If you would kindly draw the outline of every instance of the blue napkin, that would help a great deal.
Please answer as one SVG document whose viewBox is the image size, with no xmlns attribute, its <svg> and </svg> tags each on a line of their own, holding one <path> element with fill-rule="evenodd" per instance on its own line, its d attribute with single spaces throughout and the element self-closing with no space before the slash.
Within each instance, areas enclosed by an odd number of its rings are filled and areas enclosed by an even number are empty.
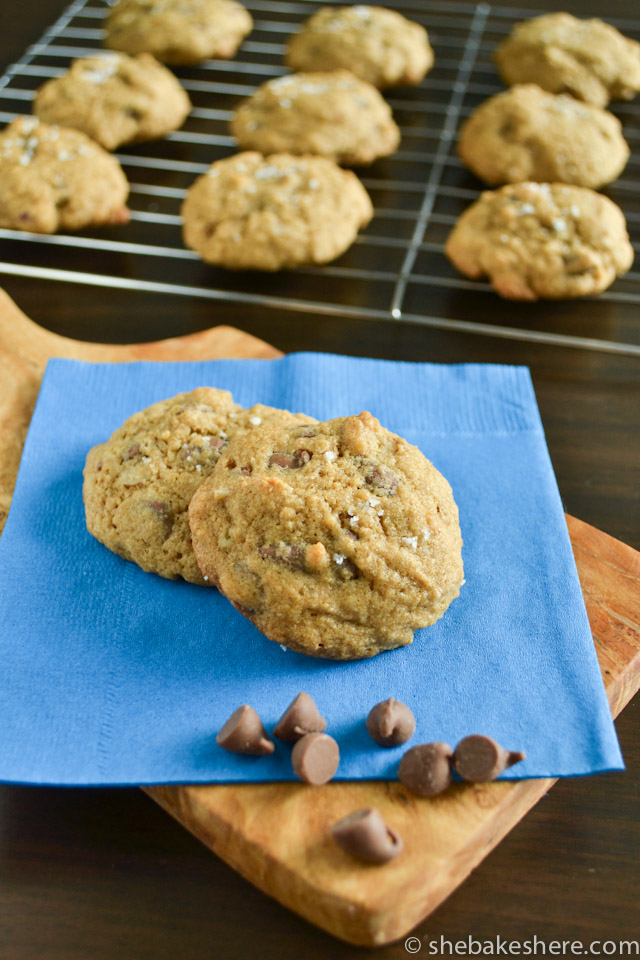
<svg viewBox="0 0 640 960">
<path fill-rule="evenodd" d="M 623 767 L 598 666 L 561 505 L 527 369 L 504 366 L 411 364 L 302 353 L 273 361 L 222 361 L 195 363 L 95 365 L 57 359 L 49 362 L 28 436 L 10 514 L 0 544 L 0 770 L 1 780 L 53 784 L 126 784 L 293 779 L 288 747 L 279 743 L 270 758 L 232 756 L 215 745 L 215 734 L 235 707 L 244 702 L 254 705 L 269 730 L 300 689 L 314 697 L 341 749 L 340 778 L 394 778 L 403 748 L 387 750 L 374 745 L 365 730 L 364 717 L 375 703 L 392 695 L 410 705 L 418 720 L 414 743 L 443 739 L 453 745 L 467 733 L 490 734 L 509 749 L 525 749 L 528 760 L 507 772 L 507 777 L 568 776 Z M 342 663 L 305 658 L 269 641 L 213 589 L 163 580 L 112 554 L 86 532 L 81 492 L 82 470 L 88 448 L 106 439 L 128 416 L 154 402 L 201 385 L 229 388 L 243 406 L 259 402 L 327 418 L 370 410 L 388 428 L 418 445 L 450 482 L 460 511 L 467 584 L 437 625 L 419 632 L 410 646 L 365 661 Z"/>
</svg>

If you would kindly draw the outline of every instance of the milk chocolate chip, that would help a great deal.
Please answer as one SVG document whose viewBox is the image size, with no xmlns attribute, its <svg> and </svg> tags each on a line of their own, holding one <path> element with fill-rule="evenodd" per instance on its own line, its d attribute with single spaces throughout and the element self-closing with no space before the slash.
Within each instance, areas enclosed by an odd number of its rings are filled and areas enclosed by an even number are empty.
<svg viewBox="0 0 640 960">
<path fill-rule="evenodd" d="M 391 747 L 400 745 L 408 741 L 413 735 L 415 731 L 415 718 L 409 707 L 393 698 L 389 698 L 373 707 L 368 716 L 366 722 L 367 730 L 374 741 L 382 746 Z"/>
<path fill-rule="evenodd" d="M 482 735 L 471 735 L 466 737 L 458 743 L 453 756 L 453 762 L 457 771 L 463 779 L 475 782 L 486 782 L 494 779 L 507 768 L 525 759 L 525 753 L 518 751 L 508 751 L 504 749 L 492 738 Z"/>
<path fill-rule="evenodd" d="M 379 811 L 374 808 L 365 808 L 351 813 L 334 824 L 331 829 L 334 839 L 345 851 L 358 859 L 372 863 L 384 863 L 396 857 L 403 850 L 403 842 L 398 833 L 387 825 Z"/>
<path fill-rule="evenodd" d="M 217 744 L 227 751 L 249 755 L 262 756 L 273 753 L 275 748 L 273 743 L 268 737 L 259 716 L 253 708 L 245 704 L 236 709 L 225 723 L 216 737 Z"/>
<path fill-rule="evenodd" d="M 417 796 L 426 797 L 431 797 L 441 793 L 450 785 L 452 777 L 451 763 L 452 751 L 448 744 L 440 742 L 417 745 L 405 753 L 400 763 L 398 776 L 401 783 Z"/>
<path fill-rule="evenodd" d="M 308 783 L 316 785 L 323 784 L 332 779 L 338 768 L 340 757 L 338 744 L 333 738 L 323 733 L 308 733 L 295 743 L 292 752 L 292 763 L 295 774 L 301 779 Z"/>
<path fill-rule="evenodd" d="M 295 451 L 293 455 L 285 453 L 275 453 L 271 455 L 268 462 L 268 466 L 278 466 L 284 469 L 298 469 L 308 463 L 312 457 L 311 452 L 303 449 Z"/>
<path fill-rule="evenodd" d="M 300 692 L 290 704 L 278 722 L 273 732 L 275 736 L 286 742 L 293 742 L 310 733 L 323 733 L 327 725 L 326 720 L 321 716 L 313 699 L 306 693 Z"/>
</svg>

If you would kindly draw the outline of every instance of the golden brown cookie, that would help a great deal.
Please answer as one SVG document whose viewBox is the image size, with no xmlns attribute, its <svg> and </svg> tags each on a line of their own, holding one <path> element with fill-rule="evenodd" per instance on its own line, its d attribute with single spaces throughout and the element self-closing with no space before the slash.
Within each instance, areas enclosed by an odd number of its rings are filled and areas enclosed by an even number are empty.
<svg viewBox="0 0 640 960">
<path fill-rule="evenodd" d="M 266 636 L 303 654 L 336 659 L 364 658 L 412 642 L 414 630 L 436 623 L 459 593 L 463 578 L 458 512 L 449 484 L 416 447 L 386 430 L 367 412 L 314 425 L 267 429 L 251 437 L 237 437 L 222 454 L 215 472 L 198 490 L 189 509 L 193 546 L 200 568 Z"/>
<path fill-rule="evenodd" d="M 126 204 L 129 189 L 128 182 L 118 162 L 84 134 L 76 130 L 43 124 L 35 116 L 14 120 L 0 135 L 0 227 L 51 234 L 59 230 L 78 230 L 85 227 L 126 223 L 130 219 Z"/>
<path fill-rule="evenodd" d="M 579 99 L 604 107 L 611 99 L 631 100 L 640 89 L 640 44 L 624 36 L 612 26 L 598 19 L 582 20 L 562 11 L 534 18 L 516 25 L 513 31 L 495 52 L 495 60 L 502 79 L 507 85 L 532 82 L 553 93 L 568 93 Z"/>
<path fill-rule="evenodd" d="M 561 182 L 596 188 L 613 181 L 620 175 L 629 157 L 629 147 L 622 135 L 620 121 L 610 112 L 563 94 L 551 94 L 532 84 L 515 86 L 491 98 L 476 108 L 460 130 L 458 153 L 467 166 L 480 178 L 493 185 L 526 181 Z"/>
<path fill-rule="evenodd" d="M 627 271 L 633 262 L 633 250 L 630 244 L 622 211 L 608 198 L 583 187 L 529 182 L 506 186 L 492 192 L 486 192 L 462 214 L 447 241 L 445 249 L 447 256 L 461 272 L 474 279 L 488 276 L 494 289 L 503 297 L 521 300 L 534 300 L 538 298 L 572 298 L 598 293 L 609 287 L 616 277 Z"/>
<path fill-rule="evenodd" d="M 255 152 L 245 152 L 217 162 L 190 187 L 182 208 L 184 242 L 207 262 L 233 269 L 253 269 L 271 271 L 312 263 L 324 263 L 336 258 L 352 244 L 359 229 L 370 221 L 373 211 L 369 196 L 355 175 L 322 157 L 275 154 L 266 158 Z"/>
<path fill-rule="evenodd" d="M 123 144 L 160 138 L 181 126 L 191 109 L 189 97 L 173 74 L 149 54 L 140 54 L 135 57 L 106 52 L 100 56 L 75 60 L 67 73 L 49 81 L 37 91 L 33 112 L 44 122 L 72 127 L 85 133 L 107 150 L 114 150 Z"/>
<path fill-rule="evenodd" d="M 240 433 L 251 433 L 271 424 L 303 423 L 313 420 L 261 405 L 245 409 L 234 403 L 228 391 L 209 388 L 200 388 L 158 403 L 130 417 L 107 441 L 93 448 L 87 456 L 83 491 L 88 531 L 112 551 L 136 563 L 143 569 L 171 579 L 181 577 L 190 582 L 205 584 L 192 552 L 187 513 L 188 505 L 196 489 L 212 472 L 222 451 L 233 437 Z"/>
<path fill-rule="evenodd" d="M 347 165 L 365 165 L 394 152 L 400 142 L 400 131 L 393 119 L 391 109 L 374 86 L 357 78 L 346 69 L 326 72 L 293 74 L 266 81 L 235 113 L 230 127 L 241 148 L 257 150 L 264 154 L 281 153 L 320 155 Z"/>
<path fill-rule="evenodd" d="M 323 7 L 306 21 L 301 31 L 289 40 L 286 56 L 286 64 L 296 71 L 326 71 L 344 67 L 380 89 L 418 84 L 433 66 L 434 58 L 426 30 L 419 24 L 407 19 L 395 11 L 380 7 L 357 5 L 342 7 Z"/>
<path fill-rule="evenodd" d="M 252 30 L 253 20 L 247 9 L 235 0 L 118 0 L 108 14 L 105 24 L 105 46 L 131 54 L 149 52 L 162 62 L 179 65 L 194 64 L 208 58 L 232 58 L 245 37 Z"/>
</svg>

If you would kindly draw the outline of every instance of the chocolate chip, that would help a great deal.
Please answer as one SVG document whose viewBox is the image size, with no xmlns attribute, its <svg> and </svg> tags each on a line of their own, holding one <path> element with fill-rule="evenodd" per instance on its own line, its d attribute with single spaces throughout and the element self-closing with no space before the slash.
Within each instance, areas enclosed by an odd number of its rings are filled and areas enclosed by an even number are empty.
<svg viewBox="0 0 640 960">
<path fill-rule="evenodd" d="M 471 735 L 466 737 L 458 743 L 453 756 L 453 762 L 457 771 L 463 779 L 475 782 L 486 782 L 494 779 L 507 768 L 525 759 L 525 754 L 520 751 L 508 751 L 504 749 L 492 738 L 482 735 Z"/>
<path fill-rule="evenodd" d="M 264 559 L 272 560 L 285 565 L 292 569 L 301 570 L 305 568 L 305 551 L 303 547 L 296 545 L 290 545 L 289 544 L 267 544 L 258 548 L 259 555 Z"/>
<path fill-rule="evenodd" d="M 123 456 L 123 460 L 128 460 L 132 459 L 140 454 L 140 448 L 139 444 L 135 444 L 130 446 Z"/>
<path fill-rule="evenodd" d="M 325 731 L 327 724 L 325 719 L 321 716 L 313 699 L 306 693 L 300 692 L 291 703 L 276 725 L 273 732 L 275 736 L 286 742 L 293 742 L 310 733 L 321 733 Z"/>
<path fill-rule="evenodd" d="M 374 741 L 382 746 L 391 747 L 400 745 L 408 741 L 413 735 L 415 731 L 415 718 L 409 707 L 393 698 L 389 698 L 373 707 L 368 716 L 366 722 L 367 730 Z"/>
<path fill-rule="evenodd" d="M 218 449 L 223 449 L 227 445 L 228 441 L 223 440 L 222 438 L 214 437 L 209 437 L 209 444 L 211 448 Z"/>
<path fill-rule="evenodd" d="M 382 465 L 376 464 L 372 464 L 365 474 L 365 483 L 379 493 L 387 495 L 391 495 L 395 493 L 398 485 L 398 479 L 392 471 Z"/>
<path fill-rule="evenodd" d="M 311 460 L 312 455 L 309 451 L 300 449 L 295 451 L 293 455 L 285 453 L 275 453 L 270 456 L 268 463 L 269 466 L 278 466 L 284 469 L 299 469 Z"/>
<path fill-rule="evenodd" d="M 384 863 L 396 857 L 403 850 L 403 842 L 398 833 L 387 825 L 379 811 L 374 808 L 365 808 L 347 815 L 332 826 L 331 831 L 334 839 L 345 851 L 358 859 L 372 863 Z"/>
<path fill-rule="evenodd" d="M 168 539 L 172 532 L 173 528 L 174 515 L 168 504 L 162 501 L 146 501 L 145 506 L 154 512 L 158 519 L 163 523 L 165 530 L 164 540 Z"/>
<path fill-rule="evenodd" d="M 338 769 L 340 757 L 338 744 L 333 738 L 324 733 L 308 733 L 295 743 L 292 752 L 292 763 L 295 774 L 301 779 L 308 783 L 317 785 L 326 783 L 332 779 Z"/>
<path fill-rule="evenodd" d="M 417 745 L 405 753 L 400 763 L 398 776 L 401 783 L 417 796 L 426 797 L 432 797 L 444 791 L 450 785 L 452 777 L 451 764 L 452 750 L 448 744 L 440 742 Z"/>
<path fill-rule="evenodd" d="M 225 723 L 216 737 L 216 743 L 224 749 L 230 752 L 249 755 L 262 756 L 273 753 L 275 748 L 273 743 L 268 737 L 259 716 L 253 708 L 245 704 L 236 709 Z"/>
</svg>

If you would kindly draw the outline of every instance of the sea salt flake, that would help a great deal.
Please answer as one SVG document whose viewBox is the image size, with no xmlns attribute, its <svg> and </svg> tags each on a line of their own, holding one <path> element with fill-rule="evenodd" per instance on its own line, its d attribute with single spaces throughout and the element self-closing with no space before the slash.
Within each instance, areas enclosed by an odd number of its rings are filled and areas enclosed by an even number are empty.
<svg viewBox="0 0 640 960">
<path fill-rule="evenodd" d="M 418 540 L 418 536 L 413 536 L 411 537 L 401 537 L 401 541 L 408 546 L 410 546 L 413 550 L 417 550 Z"/>
<path fill-rule="evenodd" d="M 576 205 L 572 205 L 570 208 L 570 212 L 573 217 L 578 218 L 580 217 L 581 213 L 580 208 Z"/>
<path fill-rule="evenodd" d="M 257 426 L 261 424 L 262 422 L 262 418 L 258 416 L 253 416 L 251 417 L 250 417 L 249 421 L 252 425 Z"/>
<path fill-rule="evenodd" d="M 333 555 L 333 559 L 337 565 L 342 565 L 346 559 L 346 555 L 343 555 L 338 553 L 334 553 Z"/>
<path fill-rule="evenodd" d="M 566 221 L 561 218 L 553 218 L 552 223 L 553 229 L 558 232 L 566 230 Z"/>
<path fill-rule="evenodd" d="M 325 459 L 329 462 L 331 462 L 335 461 L 336 457 L 337 456 L 335 452 L 329 450 L 324 453 L 324 455 Z"/>
<path fill-rule="evenodd" d="M 523 215 L 528 214 L 532 214 L 536 211 L 533 205 L 528 203 L 523 203 L 520 209 L 520 213 Z"/>
</svg>

